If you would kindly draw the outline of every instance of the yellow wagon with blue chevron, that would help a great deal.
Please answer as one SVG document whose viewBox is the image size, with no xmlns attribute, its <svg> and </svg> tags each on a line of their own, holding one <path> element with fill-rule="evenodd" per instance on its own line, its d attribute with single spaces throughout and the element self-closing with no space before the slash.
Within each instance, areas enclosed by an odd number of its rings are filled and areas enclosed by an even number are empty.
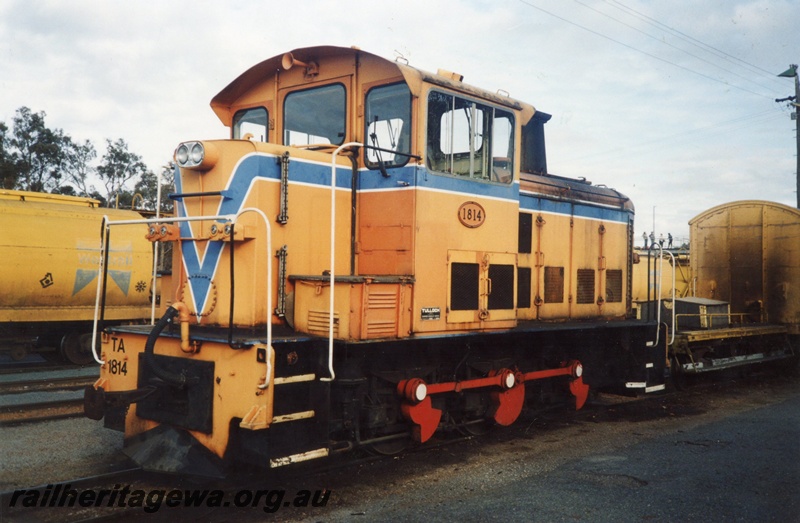
<svg viewBox="0 0 800 523">
<path fill-rule="evenodd" d="M 98 283 L 106 286 L 103 322 L 107 323 L 140 322 L 151 317 L 153 247 L 143 236 L 145 225 L 132 226 L 118 233 L 106 250 L 106 278 L 102 283 L 98 281 L 101 252 L 101 230 L 104 216 L 116 220 L 135 220 L 141 217 L 139 213 L 128 210 L 100 208 L 100 201 L 88 198 L 14 190 L 0 190 L 0 217 L 5 225 L 5 231 L 0 240 L 0 341 L 14 359 L 22 359 L 29 352 L 38 352 L 48 356 L 57 354 L 72 363 L 85 364 L 92 362 L 91 343 Z"/>
<path fill-rule="evenodd" d="M 249 68 L 212 99 L 211 107 L 230 132 L 229 140 L 189 140 L 176 147 L 175 218 L 147 221 L 151 242 L 173 242 L 173 290 L 162 292 L 167 312 L 153 327 L 108 328 L 99 347 L 100 379 L 86 391 L 86 414 L 125 434 L 124 452 L 148 469 L 219 474 L 238 461 L 273 468 L 359 448 L 390 454 L 446 431 L 477 432 L 514 423 L 524 409 L 548 401 L 565 401 L 580 409 L 593 389 L 613 388 L 643 394 L 664 388 L 665 347 L 655 322 L 639 322 L 631 315 L 631 275 L 634 208 L 629 198 L 609 188 L 548 173 L 543 129 L 550 116 L 523 102 L 463 83 L 461 75 L 442 70 L 431 73 L 354 48 L 310 47 L 278 55 Z"/>
</svg>

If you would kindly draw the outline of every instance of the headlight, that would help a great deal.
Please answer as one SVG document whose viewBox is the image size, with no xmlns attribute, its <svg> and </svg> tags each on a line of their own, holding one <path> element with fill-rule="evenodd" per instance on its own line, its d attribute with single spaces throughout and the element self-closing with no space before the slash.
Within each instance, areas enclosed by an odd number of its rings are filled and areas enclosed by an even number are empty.
<svg viewBox="0 0 800 523">
<path fill-rule="evenodd" d="M 178 148 L 175 155 L 175 159 L 178 164 L 182 166 L 186 166 L 189 158 L 189 149 L 185 144 L 181 144 Z"/>
<path fill-rule="evenodd" d="M 197 143 L 192 146 L 191 153 L 191 161 L 195 164 L 201 164 L 204 157 L 204 149 L 201 143 Z"/>
<path fill-rule="evenodd" d="M 217 149 L 213 143 L 207 142 L 192 141 L 183 143 L 179 145 L 175 152 L 175 160 L 179 167 L 189 169 L 200 171 L 206 171 L 212 168 L 216 163 L 218 156 Z"/>
</svg>

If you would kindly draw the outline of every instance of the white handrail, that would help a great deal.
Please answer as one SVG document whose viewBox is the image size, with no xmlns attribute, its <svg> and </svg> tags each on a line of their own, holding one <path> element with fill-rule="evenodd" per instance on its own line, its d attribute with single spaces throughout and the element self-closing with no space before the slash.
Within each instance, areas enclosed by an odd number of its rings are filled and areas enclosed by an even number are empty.
<svg viewBox="0 0 800 523">
<path fill-rule="evenodd" d="M 108 226 L 108 216 L 104 214 L 101 224 L 101 238 L 100 251 L 96 291 L 96 298 L 92 332 L 91 351 L 94 360 L 100 365 L 104 365 L 105 361 L 101 360 L 97 354 L 96 348 L 98 319 L 102 285 L 101 282 L 105 256 L 105 242 Z"/>
<path fill-rule="evenodd" d="M 666 253 L 671 257 L 672 269 L 672 311 L 671 334 L 671 338 L 667 345 L 673 345 L 675 338 L 676 316 L 676 302 L 675 304 L 676 296 L 675 273 L 677 268 L 676 265 L 676 261 L 674 255 L 669 251 Z"/>
<path fill-rule="evenodd" d="M 101 360 L 97 354 L 95 349 L 97 341 L 97 329 L 99 318 L 99 307 L 101 295 L 102 283 L 102 278 L 104 266 L 104 253 L 108 247 L 105 242 L 108 231 L 111 226 L 122 225 L 147 224 L 170 222 L 185 222 L 210 220 L 225 221 L 234 221 L 238 215 L 225 215 L 209 216 L 187 217 L 172 217 L 163 219 L 159 218 L 110 221 L 108 215 L 104 215 L 102 220 L 101 235 L 100 258 L 98 269 L 95 309 L 93 323 L 91 349 L 94 360 L 100 365 L 104 365 L 105 361 Z"/>
<path fill-rule="evenodd" d="M 158 288 L 157 279 L 158 262 L 160 242 L 153 242 L 153 269 L 151 279 L 152 290 L 151 303 L 151 325 L 155 325 L 155 315 L 157 295 Z M 161 180 L 160 175 L 157 178 L 156 214 L 155 218 L 160 221 L 161 189 Z"/>
<path fill-rule="evenodd" d="M 660 338 L 660 328 L 659 330 L 661 315 L 661 296 L 664 254 L 663 247 L 659 246 L 659 268 L 657 274 L 657 325 L 656 338 L 655 342 L 647 342 L 647 346 L 657 346 Z M 670 256 L 673 269 L 672 274 L 672 287 L 671 291 L 672 297 L 672 311 L 671 334 L 671 338 L 667 345 L 673 345 L 675 338 L 675 301 L 676 297 L 675 280 L 675 257 L 670 251 L 665 252 Z"/>
<path fill-rule="evenodd" d="M 335 375 L 333 367 L 333 341 L 334 309 L 335 247 L 335 225 L 336 221 L 335 208 L 336 174 L 336 159 L 339 152 L 345 148 L 352 147 L 360 147 L 364 144 L 357 142 L 348 142 L 338 147 L 333 153 L 331 159 L 331 215 L 330 219 L 331 223 L 330 236 L 330 276 L 329 321 L 328 366 L 330 377 L 324 378 L 320 378 L 320 381 L 331 381 L 335 380 Z"/>
<path fill-rule="evenodd" d="M 255 212 L 261 216 L 266 226 L 267 274 L 267 343 L 268 351 L 266 355 L 266 364 L 265 379 L 263 384 L 258 385 L 259 389 L 263 390 L 270 386 L 270 376 L 272 372 L 271 365 L 271 358 L 269 353 L 272 349 L 272 253 L 271 226 L 266 215 L 261 209 L 250 207 L 239 211 L 234 219 L 234 224 L 243 213 L 250 212 Z M 233 240 L 231 243 L 231 249 L 233 249 Z"/>
<path fill-rule="evenodd" d="M 663 264 L 663 259 L 662 255 L 663 247 L 659 246 L 659 265 L 657 273 L 656 295 L 657 321 L 656 337 L 655 341 L 648 341 L 645 345 L 650 347 L 658 345 L 660 338 L 660 329 L 661 307 L 661 284 Z"/>
</svg>

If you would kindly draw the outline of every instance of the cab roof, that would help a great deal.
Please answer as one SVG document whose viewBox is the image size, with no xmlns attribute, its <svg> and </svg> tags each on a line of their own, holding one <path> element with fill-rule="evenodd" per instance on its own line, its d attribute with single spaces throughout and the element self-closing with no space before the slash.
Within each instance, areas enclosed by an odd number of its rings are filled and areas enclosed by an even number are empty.
<svg viewBox="0 0 800 523">
<path fill-rule="evenodd" d="M 352 56 L 354 59 L 359 56 L 368 56 L 395 66 L 406 81 L 412 94 L 416 96 L 421 95 L 423 83 L 433 84 L 477 97 L 521 112 L 523 125 L 528 122 L 536 111 L 532 105 L 508 97 L 466 84 L 458 80 L 458 75 L 441 71 L 434 73 L 427 72 L 396 61 L 391 61 L 355 47 L 318 46 L 295 49 L 289 52 L 297 59 L 305 62 L 315 61 L 319 62 L 332 57 Z M 220 91 L 211 101 L 211 107 L 224 124 L 230 125 L 231 108 L 242 96 L 279 71 L 285 70 L 282 64 L 286 52 L 267 59 L 251 67 Z"/>
</svg>

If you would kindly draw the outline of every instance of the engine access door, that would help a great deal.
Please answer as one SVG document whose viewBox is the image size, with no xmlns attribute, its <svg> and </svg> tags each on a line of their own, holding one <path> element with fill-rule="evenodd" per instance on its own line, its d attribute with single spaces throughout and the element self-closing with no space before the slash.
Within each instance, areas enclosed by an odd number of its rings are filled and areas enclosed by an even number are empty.
<svg viewBox="0 0 800 523">
<path fill-rule="evenodd" d="M 448 251 L 448 292 L 447 323 L 466 323 L 511 320 L 516 318 L 515 300 L 516 290 L 515 286 L 516 254 L 461 251 Z"/>
</svg>

